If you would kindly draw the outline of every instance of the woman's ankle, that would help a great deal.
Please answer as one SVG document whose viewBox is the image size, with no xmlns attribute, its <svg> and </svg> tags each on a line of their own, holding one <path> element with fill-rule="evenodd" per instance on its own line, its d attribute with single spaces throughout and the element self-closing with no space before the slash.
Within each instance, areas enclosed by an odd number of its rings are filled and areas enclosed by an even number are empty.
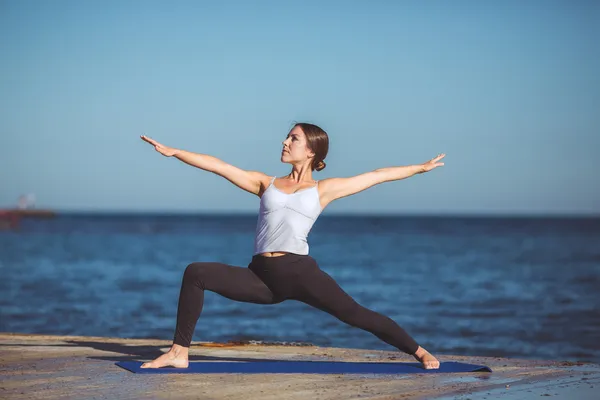
<svg viewBox="0 0 600 400">
<path fill-rule="evenodd" d="M 419 346 L 417 350 L 414 354 L 415 357 L 422 358 L 423 356 L 424 355 L 428 353 L 425 349 Z"/>
<path fill-rule="evenodd" d="M 169 352 L 173 353 L 176 356 L 183 356 L 187 357 L 187 356 L 189 352 L 189 348 L 177 344 L 173 344 Z"/>
</svg>

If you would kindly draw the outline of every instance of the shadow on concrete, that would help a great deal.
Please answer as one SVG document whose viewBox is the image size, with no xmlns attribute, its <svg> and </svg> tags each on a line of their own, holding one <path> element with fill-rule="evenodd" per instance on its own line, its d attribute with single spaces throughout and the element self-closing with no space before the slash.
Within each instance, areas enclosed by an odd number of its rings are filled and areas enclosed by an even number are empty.
<svg viewBox="0 0 600 400">
<path fill-rule="evenodd" d="M 93 341 L 65 340 L 65 343 L 57 344 L 0 344 L 0 347 L 77 347 L 90 348 L 102 351 L 123 354 L 123 356 L 114 356 L 110 355 L 104 356 L 92 356 L 86 358 L 90 359 L 109 361 L 137 361 L 141 358 L 148 359 L 153 359 L 163 354 L 159 349 L 170 346 L 127 345 L 119 343 L 110 343 Z M 206 361 L 210 360 L 215 361 L 262 361 L 266 362 L 279 361 L 288 361 L 286 360 L 257 358 L 221 357 L 194 355 L 190 355 L 189 361 Z"/>
</svg>

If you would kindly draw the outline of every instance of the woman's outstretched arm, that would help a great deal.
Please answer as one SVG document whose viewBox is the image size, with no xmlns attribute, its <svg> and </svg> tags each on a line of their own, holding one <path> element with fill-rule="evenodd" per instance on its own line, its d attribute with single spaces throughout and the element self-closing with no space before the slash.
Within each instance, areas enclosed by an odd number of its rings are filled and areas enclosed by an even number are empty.
<svg viewBox="0 0 600 400">
<path fill-rule="evenodd" d="M 319 183 L 322 193 L 322 197 L 326 203 L 361 192 L 375 185 L 386 182 L 405 179 L 417 174 L 428 172 L 438 167 L 445 165 L 440 160 L 445 157 L 445 154 L 441 154 L 423 164 L 404 166 L 379 168 L 379 169 L 351 177 L 345 178 L 332 178 L 323 180 Z"/>
<path fill-rule="evenodd" d="M 190 165 L 206 171 L 214 173 L 225 178 L 240 188 L 256 195 L 260 195 L 261 187 L 261 183 L 269 177 L 261 172 L 244 170 L 227 163 L 213 156 L 191 152 L 166 146 L 146 136 L 141 136 L 141 139 L 153 145 L 156 151 L 167 157 L 174 157 Z"/>
</svg>

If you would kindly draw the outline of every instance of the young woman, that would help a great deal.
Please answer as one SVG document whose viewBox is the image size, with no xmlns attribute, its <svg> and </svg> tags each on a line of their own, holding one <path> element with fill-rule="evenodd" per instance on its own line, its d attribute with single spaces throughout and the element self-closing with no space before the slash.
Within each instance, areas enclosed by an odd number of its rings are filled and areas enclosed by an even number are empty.
<svg viewBox="0 0 600 400">
<path fill-rule="evenodd" d="M 152 361 L 143 364 L 141 368 L 159 368 L 165 366 L 188 368 L 188 352 L 197 321 L 202 311 L 205 290 L 212 291 L 232 300 L 260 304 L 273 304 L 288 300 L 300 301 L 326 312 L 346 323 L 372 333 L 385 342 L 414 357 L 428 369 L 439 368 L 439 361 L 419 345 L 397 324 L 389 318 L 359 305 L 326 273 L 320 269 L 315 260 L 309 255 L 309 247 L 306 239 L 312 226 L 324 208 L 332 201 L 355 194 L 380 183 L 398 180 L 429 171 L 445 163 L 438 162 L 446 155 L 441 154 L 427 162 L 417 165 L 383 168 L 348 178 L 331 178 L 314 182 L 311 171 L 319 171 L 326 167 L 324 160 L 328 152 L 329 142 L 327 134 L 318 126 L 306 123 L 298 123 L 291 129 L 283 143 L 281 162 L 292 164 L 291 173 L 281 178 L 271 177 L 260 172 L 242 170 L 210 155 L 198 154 L 165 146 L 146 136 L 141 137 L 164 156 L 175 157 L 188 164 L 224 177 L 240 188 L 260 197 L 260 207 L 252 259 L 247 268 L 212 262 L 198 262 L 190 264 L 184 271 L 178 306 L 176 329 L 171 350 Z"/>
</svg>

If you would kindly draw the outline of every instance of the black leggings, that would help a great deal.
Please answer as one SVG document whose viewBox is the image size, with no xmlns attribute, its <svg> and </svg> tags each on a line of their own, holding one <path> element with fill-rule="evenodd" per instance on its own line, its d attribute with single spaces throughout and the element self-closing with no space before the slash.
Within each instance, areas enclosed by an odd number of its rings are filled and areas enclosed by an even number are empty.
<svg viewBox="0 0 600 400">
<path fill-rule="evenodd" d="M 288 300 L 296 300 L 317 308 L 330 314 L 350 325 L 372 333 L 385 342 L 408 354 L 415 354 L 419 346 L 401 327 L 390 318 L 361 306 L 346 293 L 339 286 L 329 275 L 320 269 L 316 262 L 311 256 L 288 253 L 282 256 L 270 257 L 255 255 L 247 268 L 237 267 L 215 262 L 198 262 L 190 264 L 184 272 L 178 305 L 177 322 L 174 343 L 186 347 L 190 346 L 195 327 L 202 310 L 205 290 L 209 290 L 232 300 L 260 304 L 273 304 Z"/>
</svg>

